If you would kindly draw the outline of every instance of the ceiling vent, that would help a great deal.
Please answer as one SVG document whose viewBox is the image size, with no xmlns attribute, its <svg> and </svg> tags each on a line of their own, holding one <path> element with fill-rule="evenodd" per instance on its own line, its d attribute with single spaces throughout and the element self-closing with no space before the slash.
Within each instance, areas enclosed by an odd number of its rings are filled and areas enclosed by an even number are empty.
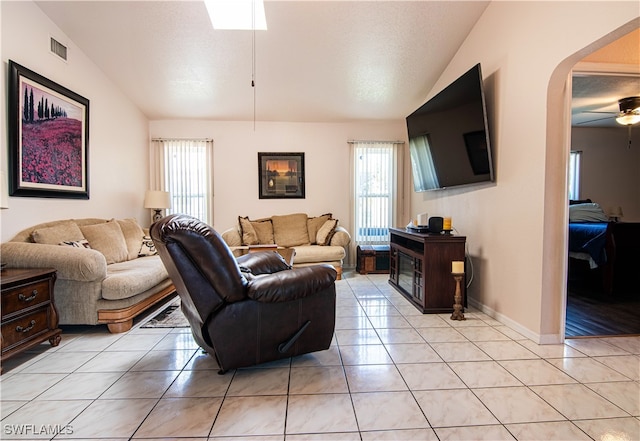
<svg viewBox="0 0 640 441">
<path fill-rule="evenodd" d="M 50 49 L 51 53 L 55 54 L 66 62 L 67 60 L 67 47 L 52 37 L 50 37 Z"/>
</svg>

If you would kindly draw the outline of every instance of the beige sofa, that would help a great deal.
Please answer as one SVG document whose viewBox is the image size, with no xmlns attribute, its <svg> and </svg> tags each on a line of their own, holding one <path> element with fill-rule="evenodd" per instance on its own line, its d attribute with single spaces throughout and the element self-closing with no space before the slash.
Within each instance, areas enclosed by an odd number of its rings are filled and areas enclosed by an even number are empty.
<svg viewBox="0 0 640 441">
<path fill-rule="evenodd" d="M 276 215 L 266 218 L 252 220 L 247 217 L 238 217 L 238 225 L 223 232 L 222 237 L 236 256 L 245 253 L 248 247 L 252 245 L 267 245 L 274 244 L 280 247 L 294 248 L 293 266 L 305 266 L 322 263 L 326 263 L 332 265 L 338 273 L 338 280 L 342 275 L 342 266 L 346 253 L 346 248 L 350 242 L 351 238 L 347 230 L 339 225 L 337 219 L 333 219 L 331 213 L 315 217 L 310 217 L 304 212 L 284 215 Z"/>
<path fill-rule="evenodd" d="M 0 249 L 2 260 L 8 267 L 23 268 L 53 268 L 58 271 L 54 290 L 55 303 L 61 325 L 84 325 L 107 324 L 110 332 L 123 332 L 130 329 L 136 315 L 175 292 L 174 288 L 166 270 L 155 250 L 151 240 L 146 240 L 145 232 L 134 219 L 114 220 L 87 218 L 62 220 L 39 224 L 22 231 L 8 242 L 2 244 Z"/>
</svg>

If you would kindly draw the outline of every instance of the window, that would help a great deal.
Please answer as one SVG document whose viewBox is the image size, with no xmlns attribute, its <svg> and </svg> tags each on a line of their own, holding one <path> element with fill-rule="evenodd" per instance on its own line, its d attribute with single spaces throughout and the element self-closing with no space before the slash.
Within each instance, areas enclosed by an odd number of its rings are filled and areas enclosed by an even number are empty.
<svg viewBox="0 0 640 441">
<path fill-rule="evenodd" d="M 374 142 L 352 141 L 353 152 L 354 224 L 354 241 L 356 245 L 369 244 L 384 244 L 389 242 L 389 227 L 393 225 L 396 212 L 395 202 L 397 198 L 397 142 Z"/>
<path fill-rule="evenodd" d="M 161 139 L 153 141 L 152 160 L 155 165 L 155 189 L 165 190 L 170 193 L 172 207 L 167 210 L 167 214 L 178 213 L 186 214 L 195 217 L 209 225 L 213 224 L 213 184 L 212 170 L 213 142 L 209 140 L 171 139 Z"/>
<path fill-rule="evenodd" d="M 580 166 L 582 151 L 571 151 L 569 161 L 569 184 L 568 188 L 569 194 L 568 196 L 569 200 L 575 200 L 580 199 Z"/>
</svg>

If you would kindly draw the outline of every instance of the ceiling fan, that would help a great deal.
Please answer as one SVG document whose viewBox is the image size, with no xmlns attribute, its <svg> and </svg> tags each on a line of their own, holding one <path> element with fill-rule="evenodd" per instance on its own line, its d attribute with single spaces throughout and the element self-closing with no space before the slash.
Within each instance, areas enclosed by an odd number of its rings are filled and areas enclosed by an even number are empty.
<svg viewBox="0 0 640 441">
<path fill-rule="evenodd" d="M 640 96 L 634 96 L 632 97 L 623 98 L 618 101 L 620 110 L 620 113 L 616 117 L 616 122 L 622 125 L 626 125 L 630 126 L 636 124 L 640 122 Z"/>
<path fill-rule="evenodd" d="M 602 114 L 611 115 L 580 122 L 579 121 L 578 125 L 586 124 L 615 118 L 616 122 L 621 125 L 630 126 L 634 125 L 640 122 L 640 96 L 632 96 L 630 97 L 622 98 L 618 100 L 619 112 L 605 111 L 596 111 L 592 110 L 583 111 L 584 113 L 597 114 Z"/>
<path fill-rule="evenodd" d="M 610 116 L 579 122 L 578 125 L 591 123 L 615 118 L 615 121 L 619 124 L 628 127 L 628 148 L 631 148 L 631 131 L 632 127 L 640 122 L 640 96 L 630 96 L 618 100 L 619 112 L 603 111 L 586 111 L 583 113 L 592 113 L 609 114 Z"/>
</svg>

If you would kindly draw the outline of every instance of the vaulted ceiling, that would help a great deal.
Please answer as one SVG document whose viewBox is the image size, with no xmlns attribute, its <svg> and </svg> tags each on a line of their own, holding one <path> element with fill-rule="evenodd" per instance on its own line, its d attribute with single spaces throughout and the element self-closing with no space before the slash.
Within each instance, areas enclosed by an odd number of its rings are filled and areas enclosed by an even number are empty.
<svg viewBox="0 0 640 441">
<path fill-rule="evenodd" d="M 285 1 L 266 0 L 265 5 L 268 31 L 213 31 L 203 1 L 39 1 L 37 6 L 151 119 L 182 118 L 224 120 L 326 121 L 402 119 L 425 101 L 430 90 L 489 3 L 485 1 Z"/>
<path fill-rule="evenodd" d="M 485 1 L 297 1 L 265 0 L 268 31 L 213 31 L 203 1 L 45 1 L 36 3 L 78 48 L 92 60 L 150 119 L 178 118 L 224 120 L 313 121 L 387 120 L 403 118 L 424 102 L 431 89 L 489 3 Z M 636 31 L 585 58 L 590 71 L 576 76 L 573 82 L 573 126 L 614 126 L 618 98 L 640 94 L 640 31 Z M 594 75 L 593 66 L 616 66 L 617 71 L 605 68 L 606 75 Z"/>
</svg>

